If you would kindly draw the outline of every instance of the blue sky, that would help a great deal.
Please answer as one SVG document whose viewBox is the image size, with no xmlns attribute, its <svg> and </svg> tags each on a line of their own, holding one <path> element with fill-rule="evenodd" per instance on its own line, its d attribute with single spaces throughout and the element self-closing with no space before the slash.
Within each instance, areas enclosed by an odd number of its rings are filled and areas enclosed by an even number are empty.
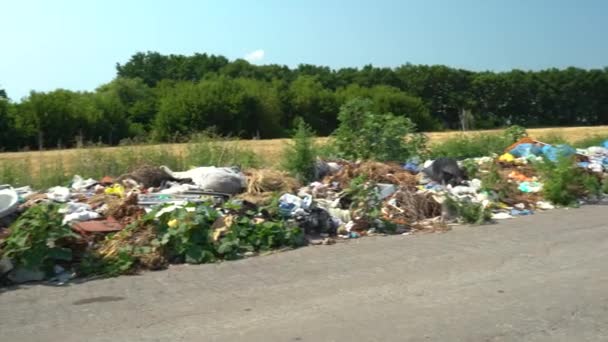
<svg viewBox="0 0 608 342">
<path fill-rule="evenodd" d="M 408 62 L 416 64 L 442 64 L 476 70 L 535 69 L 574 66 L 586 68 L 608 67 L 608 19 L 608 1 L 596 0 L 476 0 L 377 0 L 369 1 L 347 0 L 253 0 L 247 1 L 161 0 L 0 0 L 0 30 L 2 37 L 0 52 L 0 88 L 5 88 L 12 99 L 17 100 L 34 90 L 46 91 L 58 88 L 77 90 L 91 90 L 115 77 L 115 63 L 125 63 L 136 51 L 186 54 L 204 52 L 223 55 L 231 59 L 249 56 L 258 64 L 275 63 L 296 66 L 301 63 L 327 65 L 334 68 L 370 64 L 381 66 L 396 66 Z"/>
</svg>

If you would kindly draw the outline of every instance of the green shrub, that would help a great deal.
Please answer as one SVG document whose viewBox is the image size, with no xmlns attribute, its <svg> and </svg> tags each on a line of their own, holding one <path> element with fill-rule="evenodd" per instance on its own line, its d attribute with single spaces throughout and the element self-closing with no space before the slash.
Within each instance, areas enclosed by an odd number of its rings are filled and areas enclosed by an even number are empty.
<svg viewBox="0 0 608 342">
<path fill-rule="evenodd" d="M 198 205 L 190 204 L 187 208 L 180 208 L 161 216 L 157 224 L 158 240 L 159 245 L 164 247 L 168 260 L 173 261 L 181 261 L 195 264 L 213 262 L 219 259 L 234 259 L 243 257 L 244 253 L 251 252 L 267 251 L 283 247 L 297 247 L 305 244 L 304 235 L 298 227 L 289 227 L 282 221 L 267 220 L 263 222 L 257 222 L 251 217 L 257 213 L 247 213 L 240 215 L 228 228 L 226 234 L 217 240 L 213 239 L 214 230 L 211 226 L 220 216 L 218 211 L 204 204 Z M 240 207 L 227 204 L 224 209 L 232 212 L 239 211 Z"/>
<path fill-rule="evenodd" d="M 608 194 L 608 178 L 604 178 L 601 182 L 601 190 L 603 194 Z"/>
<path fill-rule="evenodd" d="M 350 201 L 349 209 L 356 214 L 354 215 L 367 222 L 377 230 L 377 232 L 384 233 L 394 233 L 397 227 L 395 224 L 383 219 L 381 213 L 382 203 L 379 199 L 379 195 L 376 184 L 375 182 L 368 181 L 365 176 L 359 176 L 352 179 L 348 187 L 343 191 L 344 198 Z"/>
<path fill-rule="evenodd" d="M 297 127 L 292 139 L 292 142 L 286 146 L 283 152 L 283 168 L 289 172 L 293 176 L 305 183 L 306 183 L 314 179 L 316 156 L 317 152 L 314 143 L 314 133 L 310 127 L 300 118 L 297 123 Z"/>
<path fill-rule="evenodd" d="M 583 169 L 577 166 L 573 157 L 559 157 L 554 163 L 548 160 L 534 164 L 541 175 L 543 184 L 543 197 L 555 204 L 568 206 L 569 205 L 575 205 L 577 200 L 583 196 L 592 195 L 597 195 L 601 193 L 601 185 L 597 177 L 588 173 Z"/>
<path fill-rule="evenodd" d="M 93 253 L 86 253 L 82 259 L 78 266 L 78 276 L 84 276 L 99 275 L 107 277 L 114 277 L 131 272 L 136 262 L 136 259 L 130 249 L 118 251 L 117 257 L 103 257 Z"/>
<path fill-rule="evenodd" d="M 528 136 L 526 129 L 524 127 L 516 125 L 515 125 L 508 127 L 503 133 L 503 135 L 506 139 L 512 143 L 514 143 L 524 137 Z"/>
<path fill-rule="evenodd" d="M 328 139 L 325 143 L 321 143 L 316 145 L 316 150 L 318 157 L 323 158 L 321 159 L 328 160 L 337 159 L 340 157 L 340 153 L 333 140 L 334 139 Z"/>
<path fill-rule="evenodd" d="M 67 226 L 62 224 L 63 215 L 58 212 L 59 206 L 52 204 L 41 204 L 28 209 L 10 228 L 10 234 L 5 241 L 0 256 L 10 258 L 16 265 L 32 270 L 41 270 L 50 275 L 56 262 L 60 261 L 67 262 L 72 261 L 72 250 L 68 247 L 70 242 L 79 237 Z"/>
<path fill-rule="evenodd" d="M 462 169 L 464 170 L 467 177 L 469 179 L 477 178 L 477 177 L 479 170 L 479 166 L 475 160 L 471 159 L 467 159 L 463 161 L 462 165 Z"/>
<path fill-rule="evenodd" d="M 417 137 L 413 138 L 409 136 L 415 131 L 415 126 L 408 118 L 387 113 L 382 114 L 372 112 L 373 103 L 366 99 L 354 99 L 342 106 L 338 115 L 339 125 L 333 135 L 336 146 L 341 156 L 347 159 L 375 160 L 380 161 L 404 161 L 410 156 L 417 155 L 421 139 Z"/>
</svg>

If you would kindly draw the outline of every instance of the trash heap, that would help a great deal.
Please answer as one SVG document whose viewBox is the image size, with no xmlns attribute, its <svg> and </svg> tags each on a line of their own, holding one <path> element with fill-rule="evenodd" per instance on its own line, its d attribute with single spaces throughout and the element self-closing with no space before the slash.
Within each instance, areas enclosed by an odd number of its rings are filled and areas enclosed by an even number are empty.
<svg viewBox="0 0 608 342">
<path fill-rule="evenodd" d="M 566 157 L 573 158 L 572 168 L 599 183 L 608 169 L 608 144 L 578 150 L 566 145 L 552 146 L 527 137 L 504 149 L 505 154 L 457 161 L 449 158 L 423 161 L 414 157 L 403 164 L 366 161 L 318 161 L 315 167 L 316 180 L 304 186 L 284 172 L 268 169 L 241 170 L 227 167 L 200 167 L 177 173 L 164 166 L 143 166 L 117 178 L 107 177 L 97 180 L 74 176 L 69 186 L 56 186 L 40 192 L 27 187 L 16 188 L 0 185 L 0 282 L 5 284 L 47 279 L 61 284 L 76 276 L 104 275 L 109 276 L 164 268 L 173 263 L 202 263 L 236 259 L 311 244 L 333 244 L 339 241 L 374 235 L 445 231 L 457 223 L 479 223 L 525 215 L 555 207 L 544 197 L 555 182 L 541 165 Z M 593 195 L 579 187 L 571 187 L 578 199 Z"/>
</svg>

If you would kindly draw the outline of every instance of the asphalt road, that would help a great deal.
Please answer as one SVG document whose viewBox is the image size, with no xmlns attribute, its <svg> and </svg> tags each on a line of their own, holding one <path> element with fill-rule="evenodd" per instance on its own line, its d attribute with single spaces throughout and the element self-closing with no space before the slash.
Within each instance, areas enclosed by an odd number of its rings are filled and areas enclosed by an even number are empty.
<svg viewBox="0 0 608 342">
<path fill-rule="evenodd" d="M 0 341 L 358 341 L 608 341 L 608 231 L 606 206 L 591 206 L 573 210 L 558 210 L 488 226 L 459 228 L 444 234 L 366 238 L 332 246 L 308 247 L 284 253 L 213 265 L 172 267 L 168 270 L 57 287 L 34 285 L 5 290 L 0 295 Z"/>
</svg>

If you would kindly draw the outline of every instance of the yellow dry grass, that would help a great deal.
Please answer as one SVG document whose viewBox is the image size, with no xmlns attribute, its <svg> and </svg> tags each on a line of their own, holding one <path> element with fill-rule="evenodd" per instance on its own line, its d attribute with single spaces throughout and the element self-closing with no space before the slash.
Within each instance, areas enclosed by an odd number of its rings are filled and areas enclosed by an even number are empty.
<svg viewBox="0 0 608 342">
<path fill-rule="evenodd" d="M 0 153 L 0 162 L 25 160 L 29 159 L 31 162 L 32 169 L 38 169 L 38 164 L 49 162 L 60 158 L 68 168 L 70 164 L 70 159 L 78 155 L 77 150 L 73 149 L 67 149 L 65 150 L 57 150 L 37 152 L 22 152 Z M 279 163 L 284 146 L 289 142 L 289 139 L 270 139 L 268 140 L 244 140 L 238 142 L 239 147 L 251 150 L 258 155 L 263 164 L 267 166 L 275 166 Z M 577 127 L 555 128 L 528 129 L 528 132 L 531 137 L 540 137 L 550 135 L 559 135 L 571 142 L 597 135 L 608 136 L 608 126 L 595 126 L 593 127 Z M 498 134 L 503 130 L 487 130 L 483 131 L 457 132 L 433 132 L 427 134 L 431 143 L 437 143 L 458 135 L 483 134 Z M 147 149 L 154 149 L 160 145 L 145 145 L 141 146 L 92 148 L 99 152 L 111 154 L 126 148 Z M 186 150 L 187 144 L 167 144 L 162 147 L 181 154 Z M 317 138 L 318 143 L 325 143 L 329 138 Z"/>
</svg>

